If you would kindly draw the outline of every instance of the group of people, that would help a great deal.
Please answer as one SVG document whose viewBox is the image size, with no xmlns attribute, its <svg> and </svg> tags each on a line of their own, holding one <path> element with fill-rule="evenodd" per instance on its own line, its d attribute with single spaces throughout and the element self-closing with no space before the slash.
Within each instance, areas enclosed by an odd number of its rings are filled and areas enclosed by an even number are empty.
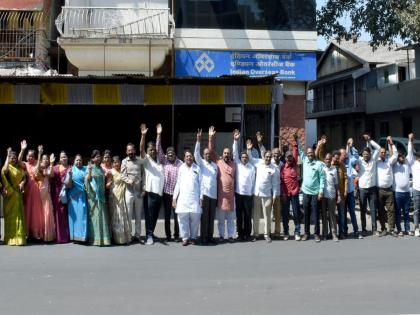
<svg viewBox="0 0 420 315">
<path fill-rule="evenodd" d="M 194 152 L 185 150 L 182 162 L 177 156 L 173 147 L 168 147 L 165 155 L 161 143 L 162 126 L 158 123 L 156 142 L 151 141 L 146 144 L 147 126 L 141 124 L 140 157 L 131 142 L 126 147 L 127 157 L 122 160 L 108 151 L 102 154 L 97 150 L 93 151 L 88 165 L 84 167 L 81 155 L 76 155 L 72 166 L 65 151 L 60 153 L 59 162 L 55 165 L 55 155 L 45 155 L 40 145 L 37 153 L 30 149 L 23 160 L 27 147 L 26 141 L 22 141 L 19 155 L 9 148 L 1 174 L 0 188 L 4 198 L 4 243 L 8 245 L 25 245 L 27 240 L 59 243 L 78 242 L 101 246 L 130 243 L 136 241 L 152 245 L 156 239 L 154 232 L 162 204 L 164 209 L 166 242 L 179 241 L 183 246 L 200 243 L 204 245 L 237 241 L 255 241 L 259 239 L 261 213 L 264 221 L 263 236 L 270 243 L 273 237 L 280 238 L 281 222 L 283 226 L 282 239 L 289 240 L 289 209 L 293 210 L 294 240 L 309 240 L 311 223 L 315 225 L 313 235 L 316 242 L 330 238 L 336 241 L 348 237 L 347 213 L 350 214 L 354 237 L 361 239 L 367 233 L 366 222 L 367 205 L 369 205 L 373 236 L 391 235 L 404 236 L 401 226 L 402 213 L 405 234 L 419 236 L 420 174 L 420 152 L 413 153 L 413 134 L 409 134 L 408 155 L 399 154 L 390 136 L 386 139 L 388 148 L 382 148 L 367 135 L 363 136 L 367 144 L 360 157 L 350 138 L 345 148 L 330 153 L 326 151 L 327 137 L 322 137 L 315 149 L 308 148 L 303 152 L 296 134 L 286 148 L 264 149 L 262 134 L 256 133 L 261 159 L 251 140 L 247 140 L 245 151 L 240 148 L 241 135 L 238 129 L 234 131 L 232 148 L 224 148 L 221 157 L 215 151 L 216 128 L 210 127 L 208 133 L 208 146 L 202 150 L 202 131 L 198 130 Z M 414 217 L 415 232 L 410 231 L 409 210 L 411 198 L 410 189 L 410 173 L 413 179 Z M 361 229 L 360 234 L 355 211 L 355 177 L 357 177 L 360 201 Z M 301 234 L 300 192 L 303 194 L 304 234 Z M 141 236 L 141 220 L 143 211 L 145 222 L 145 240 Z M 218 223 L 218 238 L 213 238 L 215 218 Z M 173 235 L 171 226 L 171 217 L 175 218 Z M 275 221 L 273 234 L 271 230 L 272 215 Z M 377 218 L 381 226 L 381 232 L 377 227 Z"/>
</svg>

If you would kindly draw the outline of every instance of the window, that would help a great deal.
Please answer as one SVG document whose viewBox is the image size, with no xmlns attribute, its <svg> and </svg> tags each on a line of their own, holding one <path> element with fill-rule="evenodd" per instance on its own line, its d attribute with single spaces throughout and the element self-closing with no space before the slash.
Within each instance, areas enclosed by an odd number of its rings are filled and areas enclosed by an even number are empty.
<svg viewBox="0 0 420 315">
<path fill-rule="evenodd" d="M 398 76 L 399 82 L 402 82 L 406 80 L 406 68 L 404 67 L 398 67 Z"/>
<path fill-rule="evenodd" d="M 380 137 L 386 137 L 390 135 L 389 122 L 390 121 L 381 121 L 380 124 Z"/>
<path fill-rule="evenodd" d="M 405 116 L 407 117 L 402 117 L 402 126 L 403 132 L 402 137 L 408 137 L 408 133 L 409 135 L 412 131 L 413 133 L 413 128 L 412 117 Z"/>
<path fill-rule="evenodd" d="M 384 70 L 384 82 L 385 84 L 389 84 L 389 72 L 388 70 Z"/>
<path fill-rule="evenodd" d="M 316 31 L 316 1 L 312 0 L 267 0 L 263 1 L 259 0 L 178 0 L 175 4 L 175 17 L 177 28 L 204 28 L 227 29 L 245 29 L 268 30 L 275 30 L 280 31 L 285 30 Z"/>
</svg>

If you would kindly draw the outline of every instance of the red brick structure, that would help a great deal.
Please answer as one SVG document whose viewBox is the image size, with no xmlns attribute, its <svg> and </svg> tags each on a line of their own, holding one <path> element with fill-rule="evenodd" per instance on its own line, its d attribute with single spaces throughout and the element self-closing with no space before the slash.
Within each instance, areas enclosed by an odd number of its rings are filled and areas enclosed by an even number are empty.
<svg viewBox="0 0 420 315">
<path fill-rule="evenodd" d="M 305 144 L 305 107 L 305 95 L 284 95 L 284 102 L 279 108 L 279 118 L 280 128 L 279 133 L 282 143 L 287 143 L 293 138 L 293 134 L 298 133 L 301 142 L 304 148 Z"/>
</svg>

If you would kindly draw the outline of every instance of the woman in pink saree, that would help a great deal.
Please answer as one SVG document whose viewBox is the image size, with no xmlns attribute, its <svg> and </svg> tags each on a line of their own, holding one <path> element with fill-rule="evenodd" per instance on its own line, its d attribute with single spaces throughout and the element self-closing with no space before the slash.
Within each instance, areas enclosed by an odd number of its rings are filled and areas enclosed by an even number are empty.
<svg viewBox="0 0 420 315">
<path fill-rule="evenodd" d="M 34 150 L 29 150 L 26 157 L 26 162 L 24 162 L 25 168 L 27 175 L 27 181 L 25 186 L 24 201 L 24 207 L 26 227 L 26 233 L 28 238 L 38 240 L 43 239 L 43 224 L 44 220 L 42 202 L 39 187 L 35 175 L 37 166 L 37 162 Z M 25 150 L 27 149 L 27 144 L 24 139 L 21 143 L 21 150 L 18 159 L 19 163 L 21 164 Z"/>
<path fill-rule="evenodd" d="M 60 193 L 63 187 L 63 185 L 67 185 L 69 183 L 65 183 L 67 177 L 68 182 L 68 172 L 71 168 L 68 163 L 68 156 L 63 150 L 60 154 L 60 158 L 59 163 L 53 167 L 53 172 L 51 182 L 51 198 L 53 203 L 55 214 L 56 235 L 57 239 L 57 243 L 68 243 L 70 240 L 69 232 L 68 211 L 67 204 L 63 204 L 60 199 Z"/>
<path fill-rule="evenodd" d="M 53 206 L 50 194 L 50 179 L 53 175 L 52 166 L 55 160 L 54 153 L 48 159 L 48 155 L 42 155 L 43 151 L 43 147 L 39 145 L 38 150 L 38 160 L 36 172 L 36 178 L 38 182 L 42 204 L 43 214 L 44 221 L 42 227 L 42 240 L 46 242 L 53 242 L 56 238 L 56 234 L 54 213 Z"/>
</svg>

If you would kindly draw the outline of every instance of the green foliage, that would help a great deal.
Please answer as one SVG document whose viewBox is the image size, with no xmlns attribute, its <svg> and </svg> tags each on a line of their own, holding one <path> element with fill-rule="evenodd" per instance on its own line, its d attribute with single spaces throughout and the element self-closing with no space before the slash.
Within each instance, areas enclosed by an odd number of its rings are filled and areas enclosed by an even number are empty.
<svg viewBox="0 0 420 315">
<path fill-rule="evenodd" d="M 418 42 L 420 37 L 420 0 L 328 0 L 322 8 L 317 11 L 317 27 L 319 35 L 323 36 L 328 39 L 334 39 L 338 40 L 343 39 L 348 40 L 355 37 L 359 37 L 362 31 L 367 32 L 371 37 L 371 44 L 374 48 L 380 45 L 392 45 L 398 37 L 406 43 Z"/>
</svg>

